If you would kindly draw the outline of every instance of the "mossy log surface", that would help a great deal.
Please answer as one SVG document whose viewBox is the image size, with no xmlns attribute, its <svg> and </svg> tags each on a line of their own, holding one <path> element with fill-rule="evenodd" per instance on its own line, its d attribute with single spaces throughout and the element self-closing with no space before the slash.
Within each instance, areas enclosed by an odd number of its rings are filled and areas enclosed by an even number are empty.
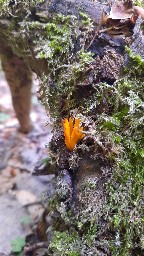
<svg viewBox="0 0 144 256">
<path fill-rule="evenodd" d="M 142 21 L 139 17 L 135 25 L 128 21 L 125 28 L 114 29 L 109 33 L 108 24 L 99 25 L 103 14 L 109 12 L 109 7 L 104 4 L 81 0 L 21 1 L 9 1 L 1 0 L 0 36 L 1 40 L 0 45 L 3 49 L 7 45 L 15 54 L 24 59 L 27 64 L 38 76 L 40 80 L 39 98 L 46 109 L 49 113 L 54 124 L 53 137 L 49 146 L 49 157 L 44 168 L 45 172 L 56 173 L 55 193 L 48 200 L 48 234 L 49 246 L 48 255 L 67 255 L 71 256 L 88 255 L 106 256 L 113 255 L 139 256 L 144 254 L 144 218 L 143 207 L 144 185 L 144 158 L 143 113 L 144 87 L 143 76 L 144 72 L 143 31 Z M 85 132 L 85 137 L 76 144 L 73 150 L 69 151 L 65 145 L 62 120 L 71 116 L 80 119 Z M 35 170 L 40 171 L 41 164 Z"/>
</svg>

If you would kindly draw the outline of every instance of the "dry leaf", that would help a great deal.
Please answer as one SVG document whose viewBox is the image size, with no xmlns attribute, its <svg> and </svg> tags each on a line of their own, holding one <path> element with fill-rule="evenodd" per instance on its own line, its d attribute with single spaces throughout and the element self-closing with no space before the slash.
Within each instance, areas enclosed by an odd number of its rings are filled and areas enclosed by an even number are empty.
<svg viewBox="0 0 144 256">
<path fill-rule="evenodd" d="M 134 11 L 133 2 L 131 1 L 122 2 L 118 1 L 119 2 L 115 2 L 112 6 L 110 13 L 109 18 L 116 19 L 127 19 L 132 17 L 134 13 Z"/>
<path fill-rule="evenodd" d="M 17 191 L 16 190 L 15 195 L 17 199 L 23 206 L 27 204 L 35 202 L 37 198 L 36 197 L 34 194 L 28 191 L 24 190 L 19 190 L 21 191 Z"/>
</svg>

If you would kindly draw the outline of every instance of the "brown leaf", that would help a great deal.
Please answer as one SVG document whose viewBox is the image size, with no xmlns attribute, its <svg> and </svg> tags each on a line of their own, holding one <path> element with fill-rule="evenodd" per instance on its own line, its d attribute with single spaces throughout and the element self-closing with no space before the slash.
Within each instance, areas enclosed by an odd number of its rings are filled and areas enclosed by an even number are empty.
<svg viewBox="0 0 144 256">
<path fill-rule="evenodd" d="M 34 194 L 28 191 L 24 190 L 19 190 L 21 191 L 15 191 L 15 195 L 18 201 L 23 205 L 24 205 L 35 202 L 37 198 L 36 197 Z"/>
<path fill-rule="evenodd" d="M 10 174 L 13 178 L 14 177 L 20 174 L 20 170 L 17 168 L 18 169 L 14 168 L 11 168 L 10 170 Z"/>
<path fill-rule="evenodd" d="M 130 0 L 129 0 L 125 2 L 121 2 L 119 1 L 114 3 L 112 6 L 110 13 L 109 18 L 116 19 L 127 19 L 132 17 L 134 13 L 134 11 L 133 2 Z"/>
</svg>

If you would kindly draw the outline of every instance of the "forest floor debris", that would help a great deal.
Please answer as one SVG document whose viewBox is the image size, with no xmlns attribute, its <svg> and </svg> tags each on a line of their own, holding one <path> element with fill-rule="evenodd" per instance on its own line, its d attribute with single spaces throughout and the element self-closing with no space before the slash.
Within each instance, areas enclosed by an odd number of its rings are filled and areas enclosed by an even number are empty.
<svg viewBox="0 0 144 256">
<path fill-rule="evenodd" d="M 17 128 L 18 126 L 18 122 L 16 118 L 15 113 L 12 107 L 11 98 L 8 86 L 2 71 L 0 71 L 0 253 L 4 253 L 9 254 L 12 249 L 12 241 L 19 238 L 24 238 L 29 235 L 32 234 L 35 223 L 42 214 L 44 207 L 41 203 L 41 197 L 42 193 L 47 187 L 53 176 L 52 175 L 39 177 L 34 177 L 30 174 L 33 171 L 34 165 L 37 161 L 47 156 L 47 149 L 45 144 L 50 142 L 51 136 L 51 125 L 43 108 L 37 100 L 36 93 L 36 87 L 37 81 L 34 80 L 31 117 L 34 125 L 33 131 L 27 135 L 24 135 L 18 132 Z"/>
</svg>

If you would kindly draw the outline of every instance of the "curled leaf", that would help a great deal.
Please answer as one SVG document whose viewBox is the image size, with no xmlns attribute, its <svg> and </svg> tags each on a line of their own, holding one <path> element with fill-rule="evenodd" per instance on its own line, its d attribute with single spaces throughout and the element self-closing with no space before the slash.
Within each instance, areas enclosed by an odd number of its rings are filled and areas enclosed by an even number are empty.
<svg viewBox="0 0 144 256">
<path fill-rule="evenodd" d="M 133 2 L 130 0 L 129 0 L 125 2 L 121 2 L 119 1 L 114 3 L 112 6 L 110 13 L 109 18 L 114 19 L 127 19 L 132 17 L 134 13 L 134 9 Z"/>
</svg>

